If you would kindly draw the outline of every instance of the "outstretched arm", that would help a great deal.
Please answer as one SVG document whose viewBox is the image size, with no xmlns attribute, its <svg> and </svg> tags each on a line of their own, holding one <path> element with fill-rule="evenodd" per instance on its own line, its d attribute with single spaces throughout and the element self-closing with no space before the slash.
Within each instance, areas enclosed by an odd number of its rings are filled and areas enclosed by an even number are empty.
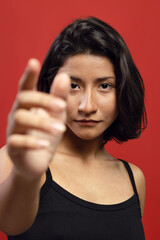
<svg viewBox="0 0 160 240">
<path fill-rule="evenodd" d="M 70 86 L 69 77 L 63 73 L 56 75 L 51 88 L 51 94 L 44 93 L 36 91 L 35 88 L 40 69 L 40 65 L 38 60 L 32 59 L 28 62 L 27 68 L 20 81 L 19 90 L 8 119 L 7 138 L 7 147 L 2 148 L 0 154 L 0 172 L 5 172 L 0 177 L 0 229 L 8 235 L 13 235 L 18 234 L 28 229 L 34 221 L 39 205 L 39 196 L 42 177 L 46 171 L 50 162 L 53 158 L 53 156 L 65 130 L 66 112 L 66 101 Z"/>
</svg>

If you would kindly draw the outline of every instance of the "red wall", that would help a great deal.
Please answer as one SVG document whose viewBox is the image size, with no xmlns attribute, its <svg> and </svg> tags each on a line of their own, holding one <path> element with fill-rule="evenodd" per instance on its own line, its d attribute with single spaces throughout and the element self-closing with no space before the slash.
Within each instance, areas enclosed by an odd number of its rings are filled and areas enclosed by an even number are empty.
<svg viewBox="0 0 160 240">
<path fill-rule="evenodd" d="M 0 146 L 5 145 L 5 131 L 8 113 L 16 94 L 18 81 L 25 67 L 27 60 L 32 57 L 36 57 L 42 62 L 47 51 L 52 41 L 65 25 L 73 19 L 92 15 L 98 17 L 107 22 L 117 29 L 124 38 L 141 73 L 146 87 L 146 106 L 148 114 L 148 127 L 142 135 L 140 139 L 131 141 L 122 145 L 112 142 L 106 146 L 110 153 L 117 157 L 122 158 L 139 166 L 145 174 L 147 190 L 146 193 L 146 202 L 143 221 L 146 237 L 146 239 L 159 239 L 159 230 L 158 215 L 160 208 L 159 200 L 160 196 L 159 180 L 158 178 L 160 166 L 159 147 L 159 140 L 160 128 L 159 119 L 160 115 L 159 108 L 160 83 L 159 74 L 159 54 L 160 34 L 159 27 L 160 19 L 159 14 L 160 6 L 158 0 L 136 0 L 132 1 L 124 0 L 125 1 L 117 0 L 112 1 L 102 0 L 95 1 L 91 0 L 69 0 L 65 1 L 43 0 L 6 0 L 1 2 L 0 13 L 0 52 L 1 58 L 0 69 L 0 101 L 1 105 L 0 110 L 0 131 L 1 135 L 0 142 Z M 7 239 L 0 233 L 0 240 Z"/>
</svg>

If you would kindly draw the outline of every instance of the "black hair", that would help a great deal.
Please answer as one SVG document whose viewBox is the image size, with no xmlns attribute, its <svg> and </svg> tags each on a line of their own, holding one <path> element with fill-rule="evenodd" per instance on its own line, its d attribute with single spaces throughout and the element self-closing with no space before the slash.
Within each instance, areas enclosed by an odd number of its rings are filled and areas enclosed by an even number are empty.
<svg viewBox="0 0 160 240">
<path fill-rule="evenodd" d="M 39 91 L 45 92 L 49 92 L 51 84 L 59 69 L 67 58 L 76 54 L 85 53 L 100 55 L 107 57 L 113 63 L 116 77 L 116 90 L 117 98 L 118 116 L 116 119 L 108 128 L 104 133 L 104 144 L 109 140 L 113 139 L 120 143 L 121 142 L 136 138 L 140 136 L 142 130 L 146 128 L 147 122 L 144 100 L 144 86 L 142 78 L 138 70 L 124 41 L 118 32 L 106 23 L 94 17 L 88 17 L 81 19 L 77 19 L 70 24 L 60 33 L 51 46 L 45 59 L 40 73 L 37 87 Z"/>
</svg>

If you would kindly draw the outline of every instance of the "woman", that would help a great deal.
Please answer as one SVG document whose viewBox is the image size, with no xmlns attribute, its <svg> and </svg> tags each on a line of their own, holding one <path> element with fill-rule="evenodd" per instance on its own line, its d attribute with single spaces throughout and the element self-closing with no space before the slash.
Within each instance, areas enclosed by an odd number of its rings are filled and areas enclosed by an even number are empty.
<svg viewBox="0 0 160 240">
<path fill-rule="evenodd" d="M 0 213 L 0 229 L 9 235 L 8 239 L 93 239 L 137 239 L 144 239 L 144 233 L 141 219 L 143 214 L 145 197 L 145 180 L 142 171 L 134 165 L 113 157 L 105 150 L 104 144 L 113 138 L 118 142 L 122 142 L 139 137 L 142 129 L 146 127 L 146 119 L 144 103 L 144 89 L 142 79 L 121 36 L 111 27 L 97 18 L 90 17 L 83 19 L 77 19 L 63 30 L 52 45 L 43 64 L 40 74 L 40 65 L 37 60 L 31 59 L 20 82 L 18 94 L 9 117 L 7 133 L 7 147 L 1 148 L 1 168 L 3 172 L 1 176 Z M 37 92 L 36 83 L 38 77 Z"/>
</svg>

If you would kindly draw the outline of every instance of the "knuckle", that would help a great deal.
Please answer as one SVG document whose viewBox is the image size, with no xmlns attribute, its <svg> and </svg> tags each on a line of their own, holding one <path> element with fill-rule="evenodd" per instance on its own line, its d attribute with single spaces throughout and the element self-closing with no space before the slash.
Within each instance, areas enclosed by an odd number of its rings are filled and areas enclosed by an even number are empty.
<svg viewBox="0 0 160 240">
<path fill-rule="evenodd" d="M 32 108 L 31 110 L 33 114 L 34 112 L 35 116 L 38 116 L 42 118 L 48 118 L 49 116 L 49 114 L 45 109 L 41 108 Z"/>
<path fill-rule="evenodd" d="M 15 110 L 19 108 L 22 101 L 22 93 L 21 92 L 17 94 L 15 99 L 14 106 L 15 106 L 14 109 Z"/>
<path fill-rule="evenodd" d="M 21 101 L 22 96 L 22 92 L 19 92 L 16 96 L 16 101 L 19 102 Z"/>
<path fill-rule="evenodd" d="M 18 135 L 14 134 L 10 136 L 9 136 L 7 140 L 7 143 L 8 147 L 29 147 L 32 143 L 33 142 L 30 136 L 26 135 Z"/>
<path fill-rule="evenodd" d="M 19 109 L 15 111 L 14 116 L 14 121 L 16 122 L 20 122 L 20 120 L 23 116 L 24 118 L 24 110 L 20 109 Z"/>
<path fill-rule="evenodd" d="M 23 92 L 19 92 L 16 97 L 16 101 L 18 105 L 22 102 L 23 102 L 24 94 Z"/>
<path fill-rule="evenodd" d="M 50 108 L 51 108 L 53 112 L 61 113 L 61 112 L 65 111 L 67 106 L 66 101 L 63 101 L 65 100 L 58 98 L 60 99 L 52 99 L 50 102 Z"/>
<path fill-rule="evenodd" d="M 15 140 L 14 136 L 10 135 L 12 136 L 8 136 L 7 141 L 7 145 L 10 146 L 14 146 L 15 144 Z"/>
<path fill-rule="evenodd" d="M 42 104 L 47 106 L 49 101 L 48 99 L 49 97 L 44 94 L 40 93 L 37 95 L 37 98 L 38 102 Z"/>
<path fill-rule="evenodd" d="M 28 91 L 22 90 L 24 91 L 19 92 L 16 97 L 17 104 L 18 102 L 19 104 L 24 102 L 26 99 L 26 95 L 29 99 L 30 95 L 30 91 L 26 92 Z"/>
<path fill-rule="evenodd" d="M 45 93 L 39 93 L 37 96 L 37 101 L 45 108 L 50 108 L 48 109 L 52 108 L 53 102 L 53 96 L 50 95 Z"/>
<path fill-rule="evenodd" d="M 22 142 L 23 146 L 27 146 L 25 147 L 30 146 L 30 142 L 31 142 L 29 138 L 28 137 L 24 137 Z"/>
<path fill-rule="evenodd" d="M 20 92 L 19 92 L 16 97 L 16 101 L 18 105 L 19 106 L 24 105 L 25 103 L 25 106 L 28 102 L 32 102 L 32 101 L 34 102 L 35 95 L 35 91 L 34 93 L 32 89 L 31 91 L 29 90 L 24 90 Z"/>
<path fill-rule="evenodd" d="M 41 117 L 39 117 L 36 122 L 36 124 L 40 126 L 41 128 L 46 129 L 48 128 L 48 125 L 46 119 L 45 119 Z"/>
<path fill-rule="evenodd" d="M 56 121 L 53 121 L 49 123 L 49 127 L 51 132 L 53 133 L 57 132 L 55 133 L 59 135 L 62 134 L 66 129 L 65 124 L 63 122 L 55 120 Z"/>
<path fill-rule="evenodd" d="M 62 110 L 66 110 L 67 105 L 65 100 L 61 99 L 59 99 L 59 104 Z"/>
</svg>

